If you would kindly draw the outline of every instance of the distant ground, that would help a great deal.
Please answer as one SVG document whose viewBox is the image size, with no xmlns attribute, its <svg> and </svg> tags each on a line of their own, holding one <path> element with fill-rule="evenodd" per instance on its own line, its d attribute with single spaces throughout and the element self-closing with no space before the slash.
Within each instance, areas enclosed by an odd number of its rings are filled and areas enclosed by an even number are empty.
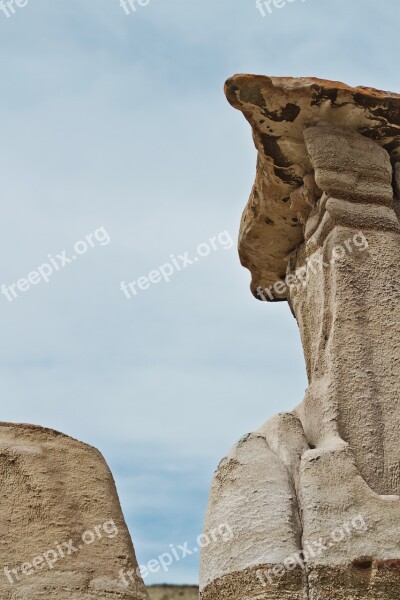
<svg viewBox="0 0 400 600">
<path fill-rule="evenodd" d="M 198 600 L 199 594 L 198 587 L 194 586 L 182 586 L 162 585 L 157 586 L 151 586 L 147 588 L 150 596 L 150 600 Z"/>
</svg>

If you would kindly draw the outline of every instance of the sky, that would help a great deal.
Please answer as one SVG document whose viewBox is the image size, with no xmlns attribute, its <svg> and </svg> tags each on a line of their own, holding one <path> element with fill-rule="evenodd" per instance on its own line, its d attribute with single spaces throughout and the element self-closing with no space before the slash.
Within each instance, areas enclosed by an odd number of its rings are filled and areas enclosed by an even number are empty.
<svg viewBox="0 0 400 600">
<path fill-rule="evenodd" d="M 0 9 L 0 104 L 2 217 L 0 223 L 1 291 L 0 421 L 33 423 L 54 428 L 99 448 L 112 470 L 141 565 L 177 545 L 196 540 L 202 530 L 210 480 L 219 461 L 242 435 L 255 429 L 276 413 L 291 409 L 301 401 L 307 384 L 298 329 L 286 303 L 266 304 L 256 301 L 249 292 L 250 275 L 239 263 L 236 246 L 240 218 L 254 181 L 256 156 L 248 123 L 225 100 L 222 83 L 235 72 L 282 76 L 314 76 L 400 92 L 397 58 L 400 9 L 399 0 L 293 0 L 261 14 L 253 0 L 144 0 L 124 9 L 119 0 L 19 0 L 20 6 Z M 197 583 L 198 554 L 148 576 L 145 583 Z"/>
</svg>

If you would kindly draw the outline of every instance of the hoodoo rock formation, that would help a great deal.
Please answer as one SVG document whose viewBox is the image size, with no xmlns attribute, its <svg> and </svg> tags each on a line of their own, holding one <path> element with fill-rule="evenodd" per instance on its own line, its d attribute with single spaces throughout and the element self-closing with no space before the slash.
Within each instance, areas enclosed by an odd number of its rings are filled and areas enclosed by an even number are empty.
<svg viewBox="0 0 400 600">
<path fill-rule="evenodd" d="M 206 523 L 207 530 L 228 522 L 235 534 L 229 546 L 211 546 L 202 552 L 201 592 L 203 600 L 397 600 L 400 596 L 400 286 L 400 96 L 367 88 L 352 88 L 340 83 L 320 80 L 237 75 L 225 84 L 229 102 L 242 112 L 251 125 L 258 154 L 256 181 L 241 223 L 239 249 L 242 264 L 252 272 L 251 292 L 262 301 L 287 301 L 300 327 L 309 383 L 304 401 L 291 413 L 280 414 L 241 441 L 220 464 L 212 484 Z"/>
<path fill-rule="evenodd" d="M 134 550 L 122 513 L 113 478 L 101 454 L 93 448 L 55 431 L 35 426 L 1 423 L 0 428 L 0 466 L 1 488 L 0 515 L 0 600 L 149 600 L 138 570 Z M 132 576 L 121 577 L 121 573 L 131 572 Z"/>
</svg>

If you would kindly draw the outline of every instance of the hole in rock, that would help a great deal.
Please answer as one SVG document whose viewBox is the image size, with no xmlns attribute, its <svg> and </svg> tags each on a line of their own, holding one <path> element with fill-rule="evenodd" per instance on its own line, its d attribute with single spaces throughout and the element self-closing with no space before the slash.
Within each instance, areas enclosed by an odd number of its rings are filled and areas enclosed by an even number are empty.
<svg viewBox="0 0 400 600">
<path fill-rule="evenodd" d="M 364 557 L 354 560 L 353 562 L 353 566 L 357 569 L 365 571 L 370 570 L 371 570 L 373 565 L 373 561 L 372 558 L 368 557 Z"/>
</svg>

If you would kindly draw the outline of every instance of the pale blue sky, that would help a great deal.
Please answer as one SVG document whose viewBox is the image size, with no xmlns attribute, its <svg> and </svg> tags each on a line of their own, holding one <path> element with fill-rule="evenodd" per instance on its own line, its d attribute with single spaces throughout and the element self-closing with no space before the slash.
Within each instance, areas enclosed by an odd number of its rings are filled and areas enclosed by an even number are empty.
<svg viewBox="0 0 400 600">
<path fill-rule="evenodd" d="M 400 8 L 399 0 L 297 0 L 263 18 L 252 0 L 154 0 L 127 16 L 116 0 L 31 0 L 8 18 L 0 11 L 0 43 L 2 74 L 0 81 L 1 181 L 3 208 L 0 225 L 1 285 L 15 282 L 64 249 L 69 253 L 76 241 L 103 225 L 112 239 L 108 245 L 95 247 L 49 280 L 32 287 L 11 303 L 1 294 L 2 335 L 1 354 L 1 420 L 30 422 L 52 427 L 99 447 L 112 468 L 140 562 L 147 562 L 173 545 L 194 540 L 201 531 L 210 478 L 220 459 L 234 442 L 278 411 L 290 409 L 302 399 L 306 382 L 297 327 L 286 304 L 262 305 L 249 292 L 249 274 L 240 266 L 236 250 L 217 250 L 174 276 L 170 283 L 158 283 L 129 300 L 119 291 L 120 281 L 137 280 L 178 254 L 194 251 L 198 244 L 226 229 L 236 239 L 241 214 L 253 182 L 256 158 L 247 122 L 226 103 L 222 90 L 224 79 L 237 72 L 320 77 L 400 92 L 397 63 Z M 197 582 L 197 557 L 175 564 L 167 574 L 155 574 L 145 582 Z"/>
</svg>

